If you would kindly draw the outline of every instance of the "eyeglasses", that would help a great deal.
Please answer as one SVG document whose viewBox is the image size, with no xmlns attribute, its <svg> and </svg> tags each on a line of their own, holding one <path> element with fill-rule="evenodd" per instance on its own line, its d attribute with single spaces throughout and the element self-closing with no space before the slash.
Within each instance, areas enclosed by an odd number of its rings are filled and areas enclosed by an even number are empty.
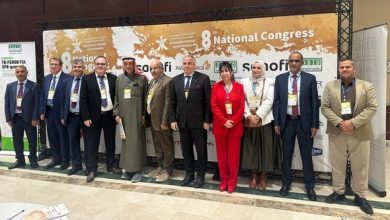
<svg viewBox="0 0 390 220">
<path fill-rule="evenodd" d="M 290 60 L 287 62 L 292 63 L 296 62 L 294 63 L 300 63 L 302 61 L 298 59 L 295 60 Z"/>
<path fill-rule="evenodd" d="M 95 63 L 96 66 L 105 66 L 107 64 L 103 63 Z"/>
</svg>

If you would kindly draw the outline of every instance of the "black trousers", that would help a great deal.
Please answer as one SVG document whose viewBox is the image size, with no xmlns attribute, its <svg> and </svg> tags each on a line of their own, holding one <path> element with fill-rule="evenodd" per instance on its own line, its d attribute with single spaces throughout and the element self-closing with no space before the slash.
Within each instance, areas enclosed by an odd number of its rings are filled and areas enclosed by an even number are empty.
<svg viewBox="0 0 390 220">
<path fill-rule="evenodd" d="M 191 129 L 187 128 L 179 128 L 181 144 L 182 155 L 184 160 L 184 164 L 186 172 L 186 175 L 193 175 L 195 171 L 195 163 L 193 147 L 194 143 L 196 148 L 197 156 L 197 172 L 198 176 L 204 176 L 206 171 L 207 163 L 207 131 L 202 128 Z"/>
<path fill-rule="evenodd" d="M 85 126 L 82 121 L 80 115 L 69 112 L 67 122 L 66 122 L 69 139 L 70 158 L 73 167 L 80 167 L 82 166 L 82 162 L 80 146 L 81 130 L 84 135 L 85 131 Z"/>
<path fill-rule="evenodd" d="M 32 162 L 36 162 L 37 160 L 37 132 L 36 127 L 32 127 L 31 123 L 26 123 L 23 119 L 21 115 L 17 114 L 15 114 L 12 121 L 13 125 L 12 130 L 13 141 L 16 158 L 19 162 L 25 163 L 24 152 L 24 144 L 23 140 L 24 132 L 26 132 L 26 134 L 29 144 L 29 161 Z"/>
<path fill-rule="evenodd" d="M 314 180 L 314 171 L 312 159 L 313 138 L 311 138 L 311 132 L 304 131 L 302 128 L 300 118 L 295 119 L 291 119 L 287 116 L 285 128 L 282 132 L 282 136 L 283 162 L 282 161 L 283 184 L 290 185 L 292 181 L 291 173 L 291 169 L 292 161 L 294 150 L 296 136 L 298 140 L 304 175 L 304 179 L 305 187 L 308 189 L 314 188 L 315 183 Z"/>
<path fill-rule="evenodd" d="M 104 133 L 105 146 L 107 162 L 106 163 L 107 167 L 109 168 L 114 166 L 115 154 L 115 142 L 116 122 L 111 110 L 100 115 L 100 120 L 92 123 L 91 127 L 86 127 L 85 132 L 84 139 L 86 155 L 86 165 L 88 172 L 96 172 L 98 167 L 97 163 L 101 132 L 103 129 Z"/>
</svg>

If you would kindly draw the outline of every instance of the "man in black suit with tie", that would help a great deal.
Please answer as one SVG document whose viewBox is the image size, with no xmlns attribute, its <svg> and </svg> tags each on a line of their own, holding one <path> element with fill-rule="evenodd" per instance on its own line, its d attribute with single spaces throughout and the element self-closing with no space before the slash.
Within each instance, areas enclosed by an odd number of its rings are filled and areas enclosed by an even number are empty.
<svg viewBox="0 0 390 220">
<path fill-rule="evenodd" d="M 82 160 L 80 146 L 80 131 L 86 129 L 80 115 L 80 107 L 79 102 L 81 82 L 83 77 L 85 68 L 83 60 L 79 59 L 75 59 L 73 62 L 72 69 L 73 77 L 66 81 L 64 87 L 63 99 L 61 110 L 61 122 L 67 129 L 69 140 L 70 159 L 72 164 L 72 168 L 68 171 L 67 175 L 71 175 L 75 174 L 82 169 Z"/>
<path fill-rule="evenodd" d="M 299 147 L 301 156 L 304 174 L 304 181 L 307 194 L 310 200 L 315 201 L 317 198 L 314 188 L 315 184 L 312 157 L 313 139 L 316 134 L 319 127 L 319 105 L 316 76 L 300 70 L 303 64 L 303 55 L 296 51 L 290 54 L 288 62 L 290 71 L 277 76 L 275 82 L 275 88 L 273 110 L 275 130 L 277 134 L 281 134 L 282 139 L 283 157 L 282 172 L 283 184 L 280 193 L 283 197 L 288 194 L 292 180 L 291 173 L 292 158 L 293 156 L 296 136 L 298 139 Z"/>
<path fill-rule="evenodd" d="M 183 186 L 187 186 L 195 179 L 194 172 L 195 172 L 193 146 L 195 144 L 197 155 L 197 177 L 195 185 L 195 188 L 203 188 L 207 162 L 207 130 L 209 129 L 211 120 L 210 103 L 210 97 L 211 89 L 210 80 L 208 76 L 202 73 L 195 71 L 195 58 L 190 55 L 186 55 L 183 59 L 183 72 L 185 73 L 175 76 L 172 80 L 172 85 L 170 97 L 169 115 L 168 118 L 171 128 L 176 131 L 178 128 L 180 133 L 181 147 L 186 173 L 186 175 L 181 184 Z"/>
<path fill-rule="evenodd" d="M 30 167 L 34 169 L 38 167 L 36 152 L 37 154 L 37 133 L 36 126 L 39 120 L 38 107 L 39 109 L 39 98 L 40 92 L 38 84 L 27 79 L 28 71 L 24 65 L 20 65 L 15 68 L 15 73 L 17 81 L 8 84 L 6 88 L 4 109 L 6 121 L 11 128 L 16 158 L 16 162 L 7 168 L 10 169 L 25 167 L 25 164 L 23 136 L 25 131 L 29 144 L 29 155 Z"/>
<path fill-rule="evenodd" d="M 113 104 L 115 93 L 116 76 L 106 72 L 107 68 L 107 59 L 103 56 L 97 56 L 94 61 L 95 68 L 95 72 L 84 76 L 82 82 L 80 92 L 80 111 L 83 122 L 86 127 L 84 137 L 86 157 L 86 165 L 88 174 L 87 178 L 87 182 L 92 182 L 96 176 L 98 167 L 97 162 L 101 131 L 103 128 L 107 162 L 106 160 L 107 172 L 122 172 L 119 168 L 114 167 L 116 123 L 113 114 Z"/>
<path fill-rule="evenodd" d="M 41 120 L 46 120 L 47 133 L 52 157 L 52 161 L 44 168 L 49 169 L 59 165 L 61 170 L 66 170 L 69 166 L 69 153 L 67 132 L 65 126 L 61 124 L 60 118 L 62 102 L 62 95 L 64 88 L 64 82 L 71 77 L 71 76 L 63 72 L 62 69 L 63 61 L 59 58 L 50 58 L 50 74 L 44 77 L 43 87 L 41 92 L 40 101 L 40 107 L 39 109 Z"/>
</svg>

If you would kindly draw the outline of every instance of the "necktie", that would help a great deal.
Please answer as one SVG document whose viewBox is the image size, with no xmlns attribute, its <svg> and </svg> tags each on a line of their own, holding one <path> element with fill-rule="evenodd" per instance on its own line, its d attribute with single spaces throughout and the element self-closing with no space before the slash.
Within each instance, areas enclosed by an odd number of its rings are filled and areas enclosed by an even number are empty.
<svg viewBox="0 0 390 220">
<path fill-rule="evenodd" d="M 73 94 L 78 94 L 80 83 L 80 78 L 76 78 L 75 81 L 76 79 L 76 84 L 73 91 Z M 72 108 L 76 108 L 77 106 L 77 102 L 72 102 L 71 105 Z"/>
<path fill-rule="evenodd" d="M 50 90 L 54 91 L 55 89 L 56 80 L 56 76 L 54 76 L 50 87 Z"/>
<path fill-rule="evenodd" d="M 53 76 L 52 82 L 51 83 L 50 88 L 49 90 L 54 92 L 55 91 L 56 77 L 57 76 Z M 48 99 L 47 101 L 47 105 L 52 106 L 53 106 L 53 99 Z"/>
<path fill-rule="evenodd" d="M 17 98 L 22 98 L 23 96 L 23 91 L 24 83 L 19 83 L 19 87 L 17 95 Z M 17 106 L 17 109 L 20 110 L 22 109 L 21 106 Z"/>
<path fill-rule="evenodd" d="M 185 84 L 184 90 L 185 94 L 185 98 L 187 99 L 189 91 L 190 85 L 191 76 L 185 76 L 186 83 Z"/>
<path fill-rule="evenodd" d="M 106 91 L 105 83 L 104 82 L 104 77 L 106 76 L 99 76 L 100 82 L 100 90 L 102 90 Z M 106 107 L 108 106 L 107 98 L 105 98 L 103 99 L 102 97 L 101 102 L 101 106 L 105 108 Z M 107 93 L 106 94 L 107 96 Z"/>
<path fill-rule="evenodd" d="M 184 90 L 188 92 L 190 87 L 190 82 L 191 76 L 185 76 L 186 80 L 186 82 Z"/>
<path fill-rule="evenodd" d="M 292 89 L 293 95 L 297 95 L 298 94 L 297 79 L 297 75 L 293 75 L 292 78 L 293 76 L 293 80 Z M 298 103 L 296 105 L 292 106 L 292 115 L 295 117 L 299 115 L 298 108 Z M 296 101 L 298 102 L 298 100 Z"/>
</svg>

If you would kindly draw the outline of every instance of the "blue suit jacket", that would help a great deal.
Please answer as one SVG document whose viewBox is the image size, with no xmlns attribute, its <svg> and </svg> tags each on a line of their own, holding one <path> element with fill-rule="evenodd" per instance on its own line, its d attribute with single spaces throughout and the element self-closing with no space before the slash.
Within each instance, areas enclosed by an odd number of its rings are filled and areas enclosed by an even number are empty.
<svg viewBox="0 0 390 220">
<path fill-rule="evenodd" d="M 310 132 L 311 128 L 319 128 L 319 105 L 316 76 L 303 71 L 301 71 L 299 104 L 300 106 L 300 115 L 302 127 L 305 131 Z M 288 94 L 288 88 L 289 72 L 277 75 L 275 82 L 275 88 L 273 108 L 274 122 L 274 126 L 280 126 L 282 132 L 284 130 L 286 119 L 287 114 Z"/>
<path fill-rule="evenodd" d="M 39 96 L 40 92 L 39 85 L 33 81 L 27 80 L 24 91 L 22 102 L 22 114 L 23 120 L 27 123 L 31 123 L 32 120 L 38 120 L 39 118 L 38 110 L 39 106 Z M 12 121 L 14 115 L 16 110 L 16 97 L 18 81 L 14 81 L 16 82 L 9 83 L 6 88 L 5 97 L 5 102 L 4 107 L 6 120 L 7 122 Z"/>
<path fill-rule="evenodd" d="M 68 79 L 72 78 L 71 76 L 63 72 L 62 72 L 57 84 L 54 94 L 53 101 L 53 114 L 54 118 L 60 120 L 61 108 L 62 104 L 60 103 L 62 102 L 61 98 L 63 97 L 64 87 L 64 82 Z M 40 96 L 40 101 L 39 114 L 46 114 L 46 109 L 48 93 L 50 88 L 51 81 L 54 74 L 50 74 L 44 77 L 43 87 Z"/>
<path fill-rule="evenodd" d="M 61 94 L 63 95 L 61 106 L 61 113 L 60 118 L 66 122 L 69 114 L 70 102 L 71 96 L 72 90 L 71 92 L 74 77 L 71 77 L 65 81 L 64 84 L 63 91 L 65 91 Z M 81 84 L 80 83 L 80 87 L 79 90 L 81 88 Z M 79 107 L 80 109 L 80 104 Z"/>
</svg>

